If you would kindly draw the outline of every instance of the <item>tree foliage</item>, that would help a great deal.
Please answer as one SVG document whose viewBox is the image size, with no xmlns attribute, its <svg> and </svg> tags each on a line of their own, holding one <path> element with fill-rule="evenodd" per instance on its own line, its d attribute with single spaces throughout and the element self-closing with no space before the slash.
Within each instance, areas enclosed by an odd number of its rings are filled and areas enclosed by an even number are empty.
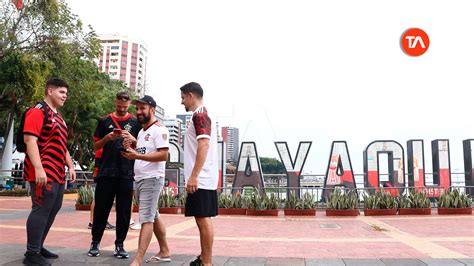
<svg viewBox="0 0 474 266">
<path fill-rule="evenodd" d="M 262 157 L 260 157 L 260 161 L 263 173 L 268 174 L 285 174 L 285 172 L 284 165 L 278 160 L 274 158 Z"/>
<path fill-rule="evenodd" d="M 22 112 L 27 108 L 44 97 L 44 86 L 47 79 L 51 77 L 58 77 L 63 79 L 69 84 L 68 99 L 65 105 L 60 111 L 64 118 L 68 127 L 68 144 L 70 153 L 79 164 L 82 169 L 87 170 L 93 162 L 94 154 L 92 143 L 92 138 L 98 118 L 114 110 L 113 101 L 115 93 L 120 90 L 128 90 L 122 82 L 110 79 L 106 74 L 100 73 L 93 59 L 98 57 L 100 45 L 95 33 L 90 26 L 85 30 L 81 21 L 78 16 L 73 14 L 65 2 L 56 0 L 32 1 L 27 2 L 22 10 L 18 11 L 10 0 L 0 0 L 0 118 L 0 136 L 5 134 L 12 117 L 18 121 Z"/>
</svg>

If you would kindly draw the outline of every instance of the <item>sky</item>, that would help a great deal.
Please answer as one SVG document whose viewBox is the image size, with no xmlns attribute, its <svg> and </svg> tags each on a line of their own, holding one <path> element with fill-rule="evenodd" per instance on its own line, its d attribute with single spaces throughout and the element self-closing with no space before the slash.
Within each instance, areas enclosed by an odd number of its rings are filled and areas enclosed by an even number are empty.
<svg viewBox="0 0 474 266">
<path fill-rule="evenodd" d="M 474 34 L 472 30 L 474 1 L 362 1 L 351 0 L 329 1 L 254 0 L 228 1 L 180 1 L 66 0 L 72 11 L 86 24 L 90 24 L 98 34 L 118 33 L 143 40 L 148 45 L 147 93 L 153 96 L 169 117 L 185 112 L 180 103 L 179 87 L 191 81 L 199 82 L 204 90 L 204 102 L 221 126 L 234 126 L 240 129 L 240 141 L 256 141 L 259 156 L 279 158 L 273 141 L 287 141 L 294 158 L 299 141 L 313 141 L 304 170 L 315 174 L 325 174 L 332 141 L 339 140 L 347 141 L 355 173 L 363 173 L 363 151 L 373 140 L 395 140 L 402 144 L 406 151 L 406 140 L 422 138 L 425 142 L 426 171 L 431 171 L 431 141 L 435 139 L 450 139 L 452 171 L 463 171 L 462 139 L 474 138 L 472 103 L 474 84 Z M 403 32 L 412 27 L 422 28 L 430 37 L 430 45 L 426 53 L 418 57 L 407 56 L 400 48 L 400 39 Z"/>
</svg>

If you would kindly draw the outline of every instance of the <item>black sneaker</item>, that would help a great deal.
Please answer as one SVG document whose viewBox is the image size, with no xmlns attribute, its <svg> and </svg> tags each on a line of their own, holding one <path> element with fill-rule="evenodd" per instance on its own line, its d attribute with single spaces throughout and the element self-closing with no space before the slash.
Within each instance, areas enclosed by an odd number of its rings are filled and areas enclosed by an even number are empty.
<svg viewBox="0 0 474 266">
<path fill-rule="evenodd" d="M 196 260 L 195 260 L 191 262 L 190 261 L 190 266 L 199 266 L 204 265 L 201 260 L 200 257 L 201 256 L 197 256 Z"/>
<path fill-rule="evenodd" d="M 93 225 L 93 224 L 89 222 L 88 227 L 88 229 L 92 229 Z"/>
<path fill-rule="evenodd" d="M 120 259 L 122 259 L 129 258 L 129 254 L 124 250 L 123 244 L 117 244 L 115 247 L 114 256 Z"/>
<path fill-rule="evenodd" d="M 95 257 L 96 257 L 100 256 L 100 252 L 99 247 L 100 249 L 100 244 L 96 242 L 91 242 L 91 246 L 89 252 L 88 251 L 88 256 Z"/>
<path fill-rule="evenodd" d="M 23 264 L 28 265 L 51 265 L 45 258 L 38 253 L 32 252 L 26 252 L 24 255 L 25 257 L 23 261 Z"/>
<path fill-rule="evenodd" d="M 58 255 L 52 252 L 51 252 L 43 247 L 40 252 L 41 256 L 42 256 L 48 259 L 55 259 L 59 257 Z"/>
<path fill-rule="evenodd" d="M 105 229 L 108 230 L 113 230 L 117 227 L 113 225 L 108 222 L 107 223 Z"/>
</svg>

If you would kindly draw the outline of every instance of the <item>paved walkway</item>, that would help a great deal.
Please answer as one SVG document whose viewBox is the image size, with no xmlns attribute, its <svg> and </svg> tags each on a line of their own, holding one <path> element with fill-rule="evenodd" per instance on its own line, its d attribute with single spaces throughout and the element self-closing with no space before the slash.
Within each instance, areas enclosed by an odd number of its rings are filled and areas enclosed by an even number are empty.
<svg viewBox="0 0 474 266">
<path fill-rule="evenodd" d="M 213 220 L 216 235 L 214 245 L 214 265 L 474 265 L 474 215 L 438 216 L 435 209 L 431 216 L 355 217 L 326 217 L 322 211 L 315 217 L 305 218 L 280 216 L 275 218 L 239 216 L 219 216 Z M 65 199 L 63 207 L 56 220 L 44 245 L 60 255 L 60 259 L 50 261 L 55 265 L 127 265 L 131 260 L 119 260 L 112 257 L 115 231 L 106 231 L 101 244 L 103 251 L 99 258 L 91 258 L 86 255 L 90 242 L 90 232 L 87 228 L 89 211 L 74 211 L 74 199 Z M 29 198 L 0 197 L 0 265 L 21 265 L 26 241 L 25 224 L 31 203 Z M 187 265 L 199 251 L 199 235 L 193 219 L 186 218 L 181 215 L 161 215 L 167 227 L 167 234 L 174 261 L 164 265 Z M 138 231 L 130 230 L 124 246 L 133 256 L 138 244 Z M 159 248 L 155 238 L 149 248 L 150 255 Z M 115 213 L 111 212 L 110 222 L 113 222 Z"/>
</svg>

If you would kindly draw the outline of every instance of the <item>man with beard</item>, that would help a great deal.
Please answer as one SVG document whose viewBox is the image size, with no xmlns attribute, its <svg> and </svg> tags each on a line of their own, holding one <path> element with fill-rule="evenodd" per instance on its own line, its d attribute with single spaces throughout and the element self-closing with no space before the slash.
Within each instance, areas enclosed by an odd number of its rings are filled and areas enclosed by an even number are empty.
<svg viewBox="0 0 474 266">
<path fill-rule="evenodd" d="M 24 118 L 23 139 L 26 146 L 26 153 L 24 171 L 24 178 L 30 185 L 31 192 L 32 208 L 26 223 L 27 239 L 27 250 L 23 263 L 29 265 L 50 265 L 45 258 L 58 259 L 58 255 L 47 250 L 43 245 L 56 216 L 62 205 L 65 179 L 65 165 L 68 166 L 71 181 L 75 180 L 76 175 L 71 157 L 67 149 L 67 126 L 58 110 L 66 102 L 68 91 L 68 84 L 63 80 L 56 78 L 51 78 L 46 83 L 44 100 L 28 110 Z"/>
<path fill-rule="evenodd" d="M 191 82 L 181 87 L 181 104 L 183 104 L 187 112 L 193 112 L 192 119 L 187 127 L 184 148 L 184 172 L 187 194 L 185 210 L 185 216 L 192 216 L 194 217 L 200 233 L 201 253 L 190 265 L 212 265 L 212 250 L 214 234 L 211 217 L 217 216 L 217 198 L 218 172 L 217 130 L 215 121 L 212 121 L 207 109 L 203 104 L 203 90 L 199 83 Z"/>
<path fill-rule="evenodd" d="M 130 160 L 135 160 L 135 167 L 134 165 L 136 193 L 139 205 L 139 221 L 142 225 L 139 237 L 139 244 L 135 259 L 132 261 L 131 265 L 141 265 L 141 264 L 154 232 L 160 247 L 159 252 L 145 261 L 148 263 L 153 262 L 171 262 L 170 253 L 166 238 L 166 227 L 159 217 L 158 208 L 158 200 L 161 192 L 164 186 L 165 174 L 165 166 L 168 158 L 169 142 L 169 132 L 167 128 L 159 123 L 154 116 L 156 103 L 151 96 L 146 95 L 142 98 L 132 102 L 136 107 L 136 113 L 139 121 L 143 126 L 138 135 L 136 142 L 129 140 L 125 142 L 126 151 L 121 153 L 124 157 Z M 136 150 L 131 148 L 136 146 Z"/>
<path fill-rule="evenodd" d="M 124 92 L 118 92 L 115 101 L 116 111 L 105 116 L 100 119 L 94 135 L 94 149 L 97 151 L 103 148 L 101 158 L 102 162 L 98 168 L 98 172 L 96 180 L 95 199 L 95 204 L 92 231 L 92 242 L 88 255 L 92 257 L 100 256 L 100 242 L 107 224 L 107 220 L 115 198 L 116 202 L 116 235 L 114 256 L 118 258 L 128 258 L 129 254 L 124 249 L 123 243 L 127 235 L 130 222 L 133 190 L 133 178 L 134 174 L 133 169 L 134 162 L 122 157 L 120 151 L 124 150 L 123 143 L 125 139 L 134 140 L 141 128 L 140 124 L 134 116 L 128 113 L 128 109 L 130 104 L 130 97 L 128 93 Z"/>
</svg>

